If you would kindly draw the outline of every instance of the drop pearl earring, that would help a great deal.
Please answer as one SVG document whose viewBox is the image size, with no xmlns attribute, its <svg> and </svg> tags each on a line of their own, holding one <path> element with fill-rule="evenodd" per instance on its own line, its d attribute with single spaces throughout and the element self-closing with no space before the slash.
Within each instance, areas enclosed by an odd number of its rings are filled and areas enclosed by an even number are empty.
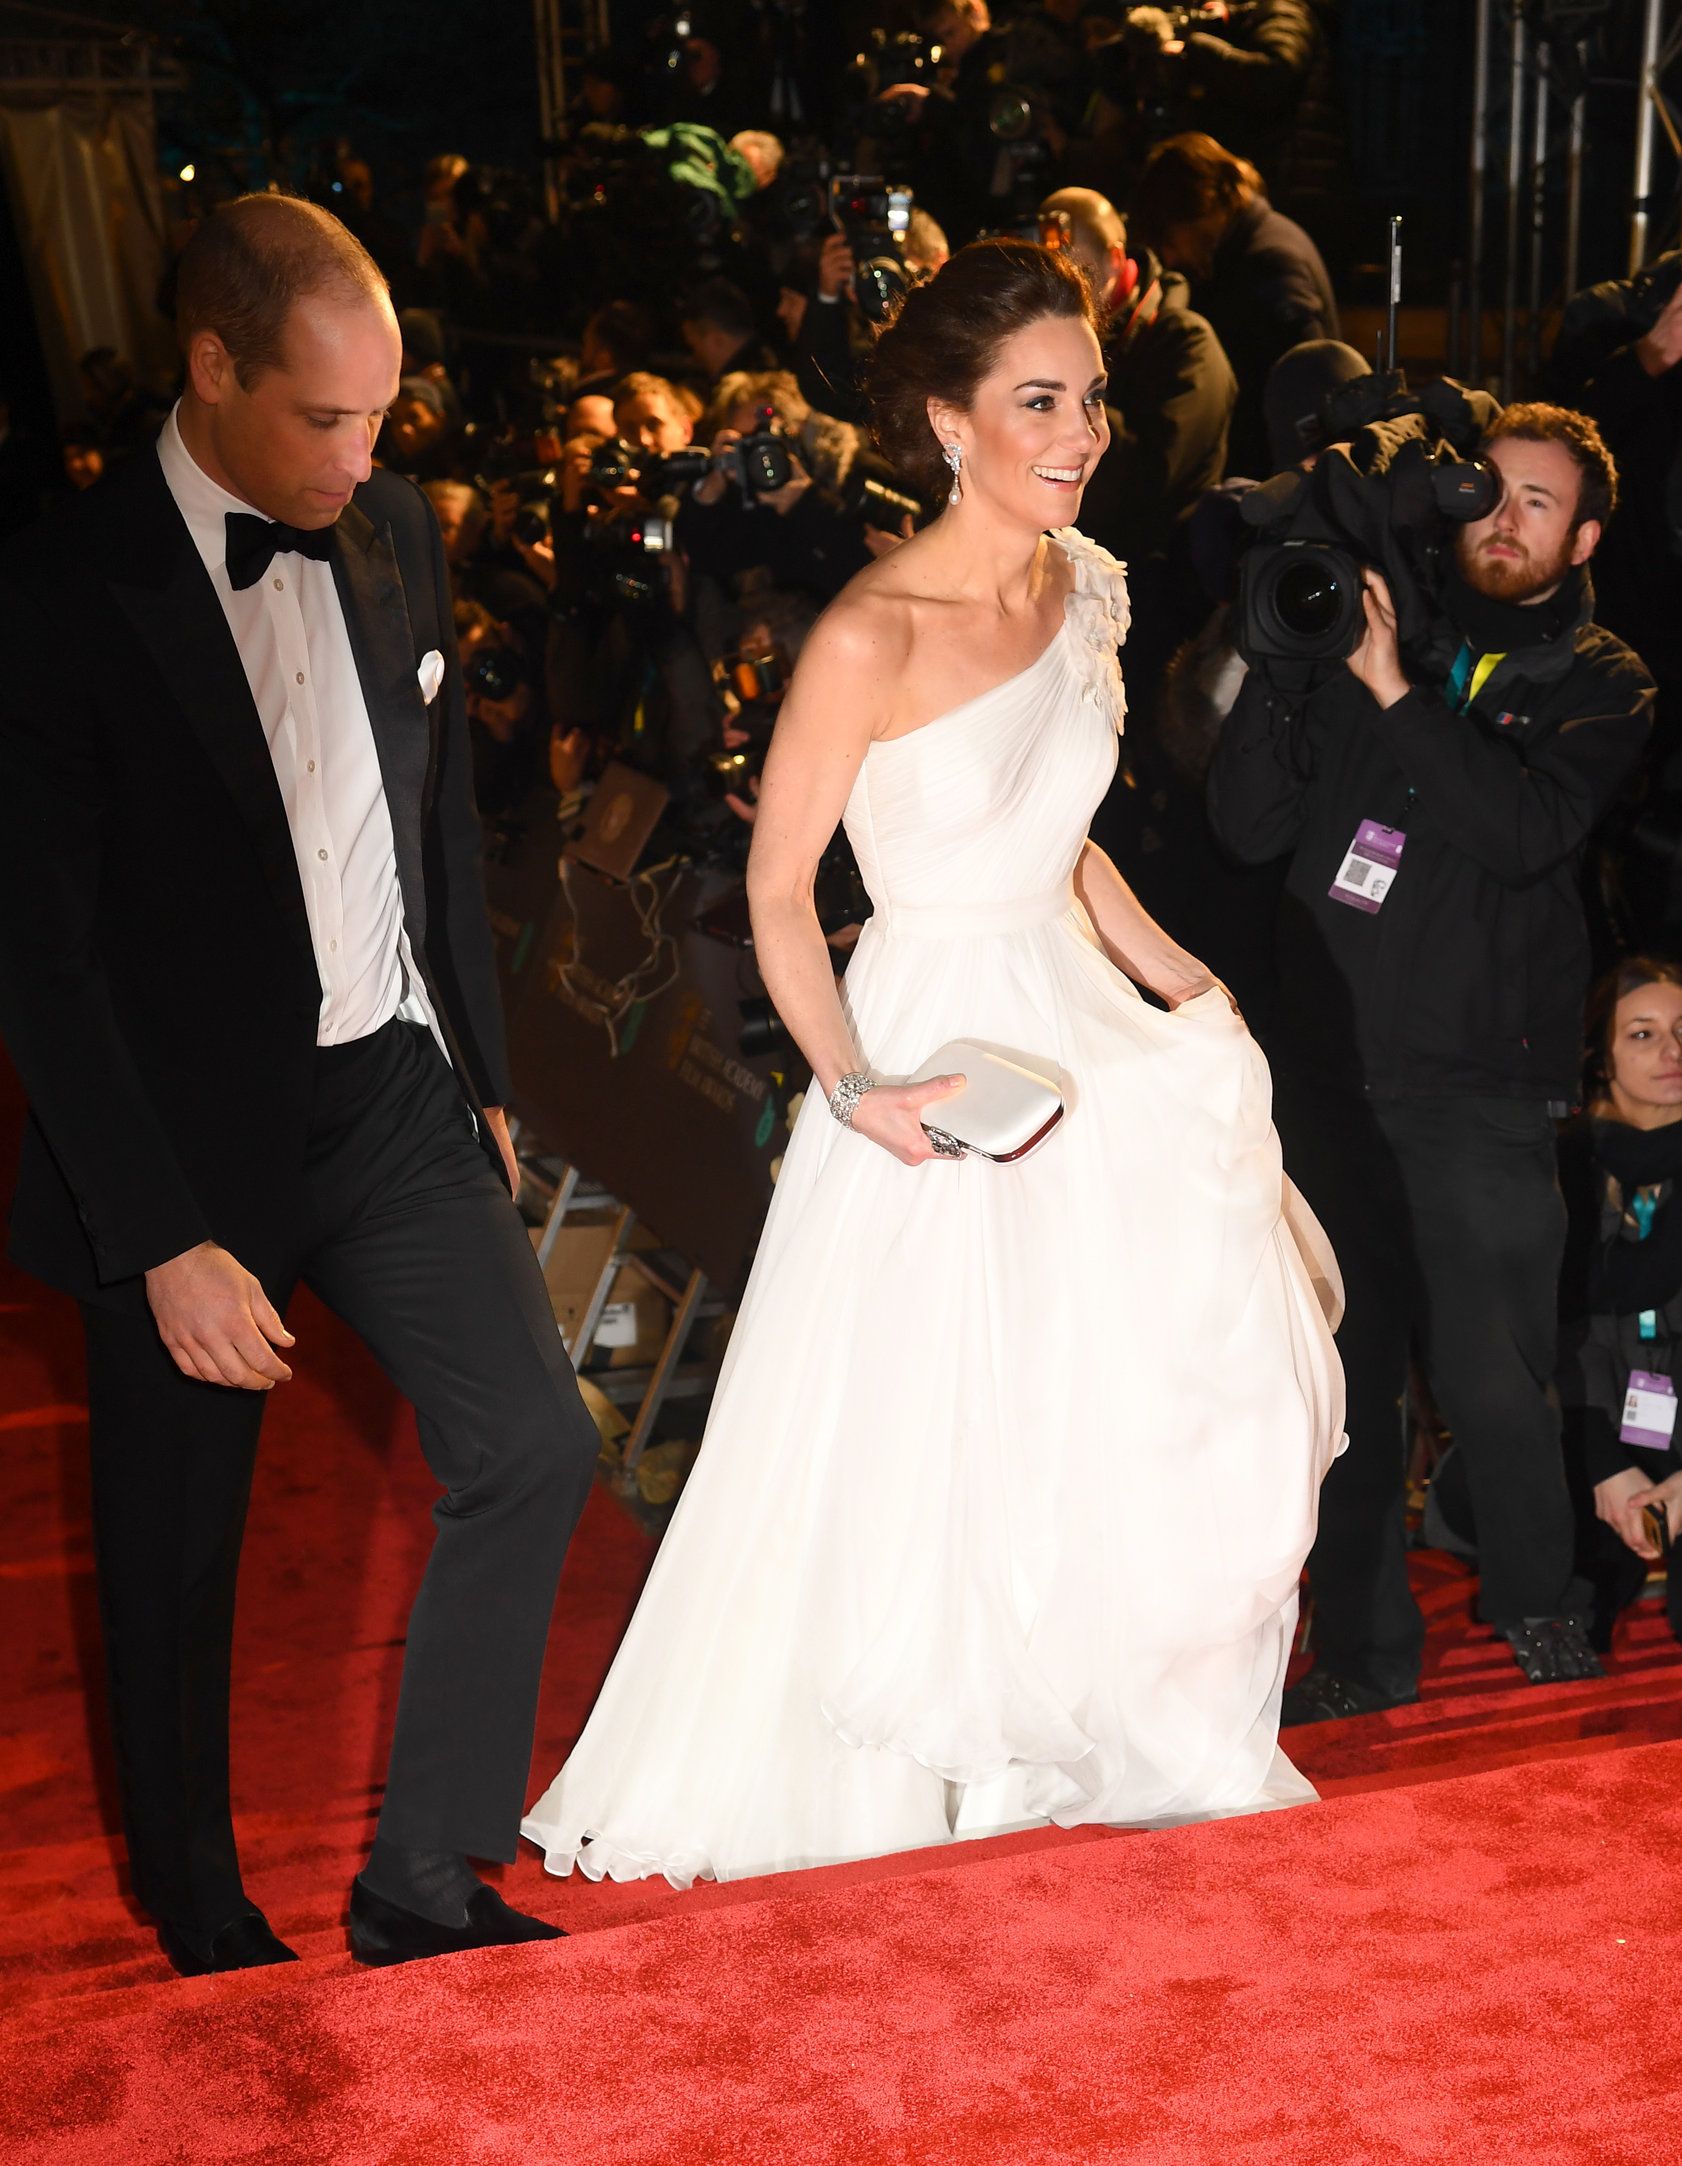
<svg viewBox="0 0 1682 2166">
<path fill-rule="evenodd" d="M 949 506 L 957 506 L 961 501 L 961 491 L 959 478 L 962 454 L 960 444 L 950 443 L 943 447 L 943 456 L 953 476 L 952 484 L 947 500 Z"/>
</svg>

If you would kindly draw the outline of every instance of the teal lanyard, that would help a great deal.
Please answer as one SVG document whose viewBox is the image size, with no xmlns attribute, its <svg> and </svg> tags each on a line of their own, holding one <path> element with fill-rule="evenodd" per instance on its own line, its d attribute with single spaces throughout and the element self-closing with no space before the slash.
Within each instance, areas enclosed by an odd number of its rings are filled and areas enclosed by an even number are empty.
<svg viewBox="0 0 1682 2166">
<path fill-rule="evenodd" d="M 1655 1215 L 1657 1199 L 1652 1193 L 1637 1192 L 1630 1198 L 1630 1208 L 1638 1226 L 1638 1237 L 1643 1240 L 1649 1236 Z M 1653 1343 L 1657 1337 L 1657 1312 L 1647 1308 L 1638 1314 L 1638 1330 L 1640 1338 L 1644 1343 Z"/>
</svg>

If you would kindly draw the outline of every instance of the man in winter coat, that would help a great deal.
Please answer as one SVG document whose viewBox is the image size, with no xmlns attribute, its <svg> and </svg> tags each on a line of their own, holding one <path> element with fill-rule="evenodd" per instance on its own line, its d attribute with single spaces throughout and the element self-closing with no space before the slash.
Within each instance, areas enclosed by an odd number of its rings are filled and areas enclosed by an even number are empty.
<svg viewBox="0 0 1682 2166">
<path fill-rule="evenodd" d="M 1210 779 L 1210 814 L 1219 839 L 1248 863 L 1290 855 L 1279 940 L 1279 996 L 1270 1043 L 1287 1168 L 1327 1227 L 1346 1279 L 1348 1306 L 1340 1342 L 1349 1383 L 1349 1448 L 1326 1481 L 1311 1572 L 1318 1664 L 1286 1697 L 1285 1721 L 1325 1720 L 1415 1699 L 1425 1630 L 1406 1573 L 1401 1395 L 1416 1333 L 1435 1397 L 1463 1453 L 1480 1535 L 1480 1610 L 1534 1683 L 1599 1674 L 1583 1624 L 1587 1590 L 1573 1576 L 1573 1527 L 1551 1381 L 1564 1216 L 1555 1171 L 1554 1120 L 1577 1095 L 1589 951 L 1578 881 L 1583 846 L 1638 760 L 1649 728 L 1653 683 L 1638 657 L 1595 623 L 1587 565 L 1615 502 L 1616 469 L 1592 421 L 1557 407 L 1523 404 L 1498 416 L 1484 445 L 1505 486 L 1496 511 L 1461 530 L 1444 594 L 1445 630 L 1425 681 L 1410 683 L 1399 658 L 1394 610 L 1382 577 L 1369 571 L 1365 632 L 1343 669 L 1304 700 L 1282 696 L 1253 671 L 1227 720 Z"/>
</svg>

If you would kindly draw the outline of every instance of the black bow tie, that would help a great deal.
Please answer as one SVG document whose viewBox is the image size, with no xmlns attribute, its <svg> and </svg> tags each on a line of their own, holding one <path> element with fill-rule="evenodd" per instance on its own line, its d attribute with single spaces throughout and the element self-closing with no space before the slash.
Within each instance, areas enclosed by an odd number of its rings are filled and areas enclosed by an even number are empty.
<svg viewBox="0 0 1682 2166">
<path fill-rule="evenodd" d="M 297 553 L 319 561 L 329 560 L 332 544 L 332 526 L 307 531 L 245 513 L 230 513 L 226 515 L 226 565 L 232 589 L 239 591 L 249 588 L 261 578 L 276 554 Z"/>
</svg>

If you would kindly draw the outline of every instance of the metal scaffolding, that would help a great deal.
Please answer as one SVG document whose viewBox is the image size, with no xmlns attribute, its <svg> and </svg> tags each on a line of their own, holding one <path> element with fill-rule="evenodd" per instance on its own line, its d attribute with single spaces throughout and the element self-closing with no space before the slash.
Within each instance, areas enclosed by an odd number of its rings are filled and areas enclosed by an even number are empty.
<svg viewBox="0 0 1682 2166">
<path fill-rule="evenodd" d="M 1558 297 L 1563 300 L 1579 286 L 1590 38 L 1617 9 L 1617 0 L 1476 0 L 1463 328 L 1454 360 L 1465 381 L 1493 384 L 1504 399 L 1540 369 L 1542 332 L 1550 297 L 1546 266 L 1554 244 L 1549 219 L 1557 222 Z M 1682 113 L 1663 85 L 1682 57 L 1682 0 L 1628 0 L 1639 12 L 1641 57 L 1637 77 L 1628 269 L 1638 269 L 1658 239 L 1653 194 L 1658 129 L 1682 163 Z M 1496 367 L 1489 369 L 1488 318 L 1497 320 Z M 1498 260 L 1491 264 L 1491 235 L 1498 226 L 1502 240 Z M 1548 178 L 1557 168 L 1562 186 L 1551 197 Z"/>
</svg>

